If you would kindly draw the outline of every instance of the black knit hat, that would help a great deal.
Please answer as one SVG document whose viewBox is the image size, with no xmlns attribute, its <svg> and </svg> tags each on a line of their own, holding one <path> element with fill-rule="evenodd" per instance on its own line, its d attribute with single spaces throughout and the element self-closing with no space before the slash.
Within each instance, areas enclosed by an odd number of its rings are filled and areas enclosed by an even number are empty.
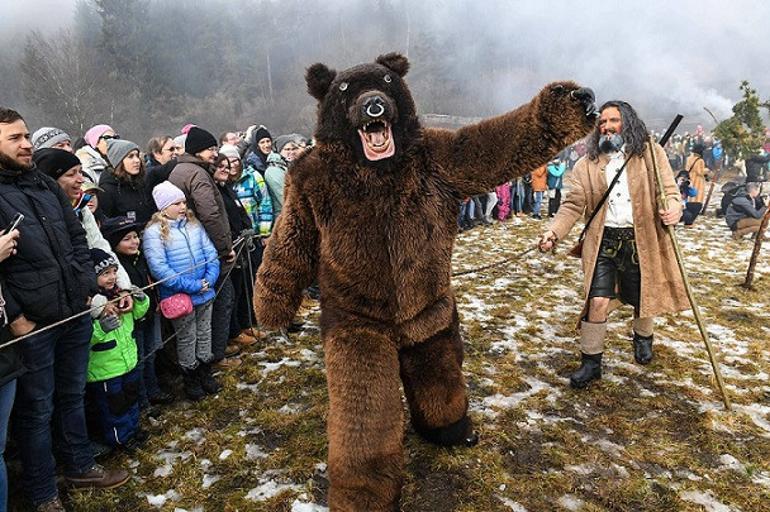
<svg viewBox="0 0 770 512">
<path fill-rule="evenodd" d="M 268 138 L 272 140 L 272 137 L 268 130 L 263 126 L 259 126 L 253 133 L 253 138 L 252 143 L 256 146 L 260 140 L 265 139 L 263 138 Z"/>
<path fill-rule="evenodd" d="M 34 152 L 33 156 L 33 160 L 36 165 L 38 170 L 49 176 L 55 180 L 67 172 L 73 167 L 81 164 L 80 160 L 72 153 L 58 148 L 44 148 Z"/>
<path fill-rule="evenodd" d="M 128 217 L 124 216 L 119 216 L 117 217 L 109 218 L 103 221 L 100 227 L 101 233 L 113 249 L 118 245 L 125 235 L 132 231 L 140 232 L 142 227 L 141 223 L 136 222 Z"/>
<path fill-rule="evenodd" d="M 97 248 L 93 248 L 90 250 L 91 258 L 94 264 L 94 271 L 97 276 L 106 270 L 111 267 L 117 267 L 118 263 L 115 257 L 101 249 Z"/>
<path fill-rule="evenodd" d="M 216 138 L 209 132 L 194 125 L 189 131 L 185 143 L 185 152 L 191 155 L 194 155 L 209 148 L 218 146 Z"/>
</svg>

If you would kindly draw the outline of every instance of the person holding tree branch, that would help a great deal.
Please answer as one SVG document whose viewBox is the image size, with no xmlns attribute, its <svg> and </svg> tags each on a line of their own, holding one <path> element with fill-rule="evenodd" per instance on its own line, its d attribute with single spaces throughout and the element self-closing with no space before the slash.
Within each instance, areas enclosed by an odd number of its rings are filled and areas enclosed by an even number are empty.
<svg viewBox="0 0 770 512">
<path fill-rule="evenodd" d="M 689 309 L 689 303 L 672 244 L 664 229 L 664 225 L 674 225 L 681 219 L 682 209 L 679 192 L 663 148 L 655 143 L 653 149 L 662 171 L 667 204 L 659 204 L 655 175 L 648 147 L 648 131 L 632 106 L 623 101 L 609 101 L 601 107 L 597 125 L 588 140 L 588 152 L 576 165 L 568 178 L 569 192 L 549 227 L 538 242 L 541 252 L 551 251 L 556 242 L 565 238 L 575 223 L 582 217 L 589 219 L 581 255 L 584 274 L 585 301 L 579 326 L 580 333 L 581 367 L 569 377 L 573 388 L 584 388 L 592 381 L 600 378 L 608 315 L 618 301 L 634 306 L 633 335 L 634 356 L 637 363 L 645 365 L 652 361 L 654 316 Z M 618 177 L 603 204 L 598 204 L 618 173 Z M 590 215 L 598 205 L 594 219 Z"/>
</svg>

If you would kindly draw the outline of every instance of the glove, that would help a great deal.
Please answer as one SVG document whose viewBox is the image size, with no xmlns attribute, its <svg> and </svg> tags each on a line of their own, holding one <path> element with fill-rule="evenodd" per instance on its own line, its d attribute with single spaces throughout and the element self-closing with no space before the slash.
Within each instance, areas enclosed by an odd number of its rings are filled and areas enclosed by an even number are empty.
<svg viewBox="0 0 770 512">
<path fill-rule="evenodd" d="M 93 319 L 98 319 L 101 315 L 105 307 L 108 302 L 108 300 L 104 295 L 98 294 L 93 296 L 91 303 L 92 308 L 96 308 L 91 311 L 91 315 Z"/>
<path fill-rule="evenodd" d="M 109 315 L 99 319 L 99 324 L 103 332 L 107 333 L 119 328 L 120 326 L 120 318 L 116 315 Z"/>
<path fill-rule="evenodd" d="M 133 286 L 132 286 L 131 290 L 131 294 L 134 300 L 138 302 L 143 302 L 147 297 L 147 296 L 139 287 Z"/>
</svg>

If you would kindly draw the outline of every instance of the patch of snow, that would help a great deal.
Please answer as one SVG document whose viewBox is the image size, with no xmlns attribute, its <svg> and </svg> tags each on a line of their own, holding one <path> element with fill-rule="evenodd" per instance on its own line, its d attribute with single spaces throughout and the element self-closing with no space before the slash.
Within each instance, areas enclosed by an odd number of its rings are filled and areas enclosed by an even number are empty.
<svg viewBox="0 0 770 512">
<path fill-rule="evenodd" d="M 273 480 L 266 480 L 258 486 L 250 490 L 246 495 L 246 499 L 253 501 L 265 501 L 273 497 L 286 491 L 298 491 L 303 487 L 295 484 L 280 484 Z"/>
<path fill-rule="evenodd" d="M 495 417 L 499 414 L 490 408 L 508 409 L 516 407 L 522 402 L 543 390 L 548 390 L 549 394 L 549 399 L 554 400 L 561 395 L 561 391 L 546 383 L 533 377 L 525 377 L 525 381 L 529 386 L 528 390 L 507 396 L 498 393 L 494 395 L 485 397 L 482 401 L 482 405 L 486 408 L 481 411 L 491 417 Z"/>
<path fill-rule="evenodd" d="M 221 452 L 219 456 L 219 460 L 225 460 L 234 452 L 230 449 L 225 449 L 225 450 Z"/>
<path fill-rule="evenodd" d="M 588 475 L 594 472 L 596 468 L 594 464 L 582 464 L 580 465 L 568 465 L 564 466 L 564 469 L 582 475 Z"/>
<path fill-rule="evenodd" d="M 203 475 L 202 488 L 203 490 L 210 488 L 213 484 L 221 479 L 221 475 L 214 475 L 205 474 Z"/>
<path fill-rule="evenodd" d="M 153 476 L 157 478 L 163 478 L 167 477 L 173 473 L 173 466 L 170 464 L 166 464 L 160 467 L 159 467 L 154 471 Z"/>
<path fill-rule="evenodd" d="M 261 373 L 265 375 L 277 370 L 283 366 L 292 367 L 298 367 L 301 365 L 300 361 L 295 360 L 288 358 L 283 358 L 279 361 L 274 363 L 268 362 L 259 362 L 264 368 Z"/>
<path fill-rule="evenodd" d="M 559 505 L 569 511 L 574 512 L 581 510 L 585 504 L 582 500 L 575 496 L 571 494 L 565 494 L 558 499 L 557 502 Z"/>
<path fill-rule="evenodd" d="M 205 439 L 204 431 L 200 428 L 194 428 L 187 432 L 183 436 L 184 439 L 191 441 L 197 444 L 201 444 Z"/>
<path fill-rule="evenodd" d="M 292 503 L 291 512 L 327 512 L 329 511 L 328 507 L 305 501 L 308 500 L 308 496 L 305 494 L 303 494 Z"/>
<path fill-rule="evenodd" d="M 705 492 L 694 490 L 696 491 L 690 491 L 684 492 L 679 495 L 681 499 L 699 505 L 703 506 L 706 512 L 734 512 L 740 509 L 733 509 L 718 501 L 714 496 L 710 490 Z"/>
<path fill-rule="evenodd" d="M 496 496 L 503 504 L 509 508 L 514 512 L 527 512 L 527 509 L 518 503 L 508 498 L 501 496 Z"/>
<path fill-rule="evenodd" d="M 259 445 L 247 443 L 245 447 L 246 457 L 249 460 L 253 460 L 265 458 L 269 455 L 261 449 Z"/>
</svg>

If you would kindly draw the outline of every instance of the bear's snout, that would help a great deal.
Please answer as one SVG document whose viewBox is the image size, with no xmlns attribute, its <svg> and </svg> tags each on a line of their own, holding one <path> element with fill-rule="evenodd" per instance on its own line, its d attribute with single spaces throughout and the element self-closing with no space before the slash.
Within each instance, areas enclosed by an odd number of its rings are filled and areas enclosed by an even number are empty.
<svg viewBox="0 0 770 512">
<path fill-rule="evenodd" d="M 397 114 L 394 100 L 382 91 L 375 90 L 371 90 L 363 93 L 358 97 L 352 106 L 349 111 L 349 117 L 352 125 L 357 128 L 361 128 L 368 123 L 375 121 L 386 121 L 391 123 L 395 123 Z"/>
</svg>

